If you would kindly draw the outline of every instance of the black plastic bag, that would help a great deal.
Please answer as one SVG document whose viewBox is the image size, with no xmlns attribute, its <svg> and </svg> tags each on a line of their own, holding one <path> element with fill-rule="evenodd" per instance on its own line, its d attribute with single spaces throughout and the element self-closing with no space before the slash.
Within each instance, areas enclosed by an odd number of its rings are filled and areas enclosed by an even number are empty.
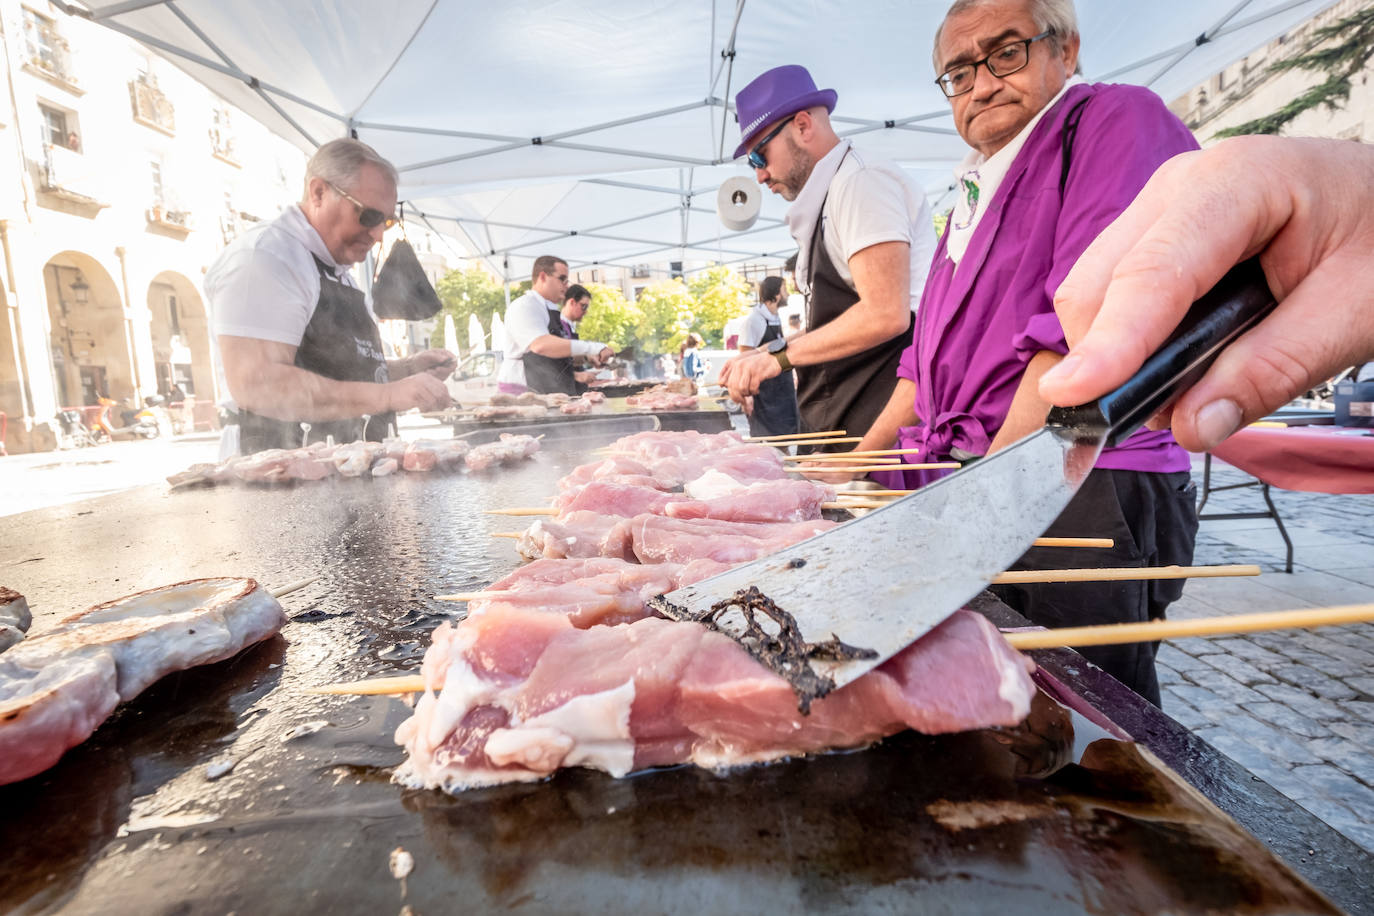
<svg viewBox="0 0 1374 916">
<path fill-rule="evenodd" d="M 405 239 L 395 241 L 373 285 L 372 296 L 374 313 L 380 319 L 424 320 L 431 317 L 440 311 L 442 304 L 433 286 L 424 272 L 412 247 Z"/>
</svg>

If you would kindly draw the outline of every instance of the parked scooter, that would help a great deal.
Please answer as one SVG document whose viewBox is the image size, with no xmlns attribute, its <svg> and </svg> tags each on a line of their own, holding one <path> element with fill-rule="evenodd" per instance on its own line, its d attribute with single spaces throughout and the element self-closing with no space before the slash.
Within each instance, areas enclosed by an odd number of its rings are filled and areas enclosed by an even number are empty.
<svg viewBox="0 0 1374 916">
<path fill-rule="evenodd" d="M 60 410 L 56 416 L 58 423 L 58 447 L 62 449 L 93 446 L 97 444 L 97 440 L 90 429 L 84 424 L 80 410 L 68 408 Z"/>
<path fill-rule="evenodd" d="M 150 408 L 129 408 L 119 405 L 112 399 L 102 397 L 97 400 L 102 409 L 100 413 L 95 432 L 97 439 L 108 441 L 137 438 L 150 439 L 156 438 L 160 432 L 156 417 Z M 121 425 L 114 425 L 114 410 L 117 406 L 121 407 L 118 413 Z"/>
</svg>

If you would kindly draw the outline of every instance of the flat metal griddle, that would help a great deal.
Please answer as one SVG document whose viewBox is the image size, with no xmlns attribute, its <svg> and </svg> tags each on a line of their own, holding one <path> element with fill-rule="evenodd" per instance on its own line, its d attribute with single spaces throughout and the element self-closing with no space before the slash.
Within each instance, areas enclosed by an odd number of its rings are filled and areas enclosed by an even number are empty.
<svg viewBox="0 0 1374 916">
<path fill-rule="evenodd" d="M 544 417 L 483 420 L 465 419 L 460 415 L 451 422 L 455 436 L 483 430 L 509 431 L 517 427 L 541 427 L 571 425 L 575 426 L 599 419 L 626 417 L 648 417 L 657 419 L 661 430 L 695 430 L 712 433 L 731 429 L 731 415 L 717 402 L 702 398 L 703 406 L 695 410 L 667 410 L 657 411 L 629 407 L 623 397 L 614 397 L 594 406 L 588 414 L 563 415 L 555 408 Z"/>
<path fill-rule="evenodd" d="M 285 600 L 293 621 L 280 637 L 222 664 L 170 676 L 121 711 L 45 775 L 0 789 L 0 899 L 11 912 L 398 912 L 404 902 L 419 914 L 513 910 L 524 912 L 919 912 L 1092 913 L 1169 912 L 1331 913 L 1337 911 L 1267 849 L 1134 744 L 1117 740 L 1043 696 L 1026 728 L 935 737 L 904 734 L 873 748 L 717 775 L 687 767 L 618 779 L 587 771 L 568 771 L 545 783 L 499 787 L 453 796 L 407 790 L 388 782 L 403 754 L 390 737 L 409 710 L 391 698 L 322 698 L 298 693 L 306 685 L 414 671 L 433 627 L 455 610 L 431 596 L 480 586 L 515 565 L 509 543 L 484 536 L 510 523 L 480 509 L 529 503 L 550 493 L 556 479 L 586 458 L 586 442 L 556 440 L 531 462 L 487 474 L 338 481 L 277 489 L 238 487 L 173 493 L 155 487 L 10 518 L 0 536 L 3 581 L 30 596 L 38 628 L 97 601 L 184 578 L 249 573 L 272 585 L 319 573 L 321 581 Z M 1302 865 L 1353 913 L 1369 898 L 1369 857 L 1295 808 L 1289 812 L 1293 835 L 1317 850 L 1326 870 Z M 388 871 L 388 855 L 401 845 L 417 863 L 404 888 Z M 1233 765 L 1200 743 L 1193 756 L 1222 773 Z M 207 767 L 230 758 L 235 769 L 212 781 Z"/>
</svg>

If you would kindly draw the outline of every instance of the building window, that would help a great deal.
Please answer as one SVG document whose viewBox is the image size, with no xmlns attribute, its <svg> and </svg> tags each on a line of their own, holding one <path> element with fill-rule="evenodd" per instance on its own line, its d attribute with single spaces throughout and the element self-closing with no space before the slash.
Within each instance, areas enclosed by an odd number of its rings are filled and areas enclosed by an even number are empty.
<svg viewBox="0 0 1374 916">
<path fill-rule="evenodd" d="M 72 72 L 68 42 L 58 31 L 52 19 L 25 8 L 23 12 L 23 23 L 26 45 L 26 63 L 44 74 L 57 78 L 62 82 L 75 85 L 76 81 Z"/>
<path fill-rule="evenodd" d="M 164 204 L 163 168 L 161 161 L 154 159 L 149 162 L 152 195 L 151 200 L 156 207 Z"/>
<path fill-rule="evenodd" d="M 177 300 L 175 295 L 167 295 L 167 302 L 171 335 L 178 338 L 182 333 L 179 322 L 179 314 L 177 306 Z"/>
<path fill-rule="evenodd" d="M 68 148 L 68 135 L 76 136 L 68 128 L 66 112 L 40 103 L 39 107 L 42 118 L 42 125 L 43 141 L 45 145 Z"/>
</svg>

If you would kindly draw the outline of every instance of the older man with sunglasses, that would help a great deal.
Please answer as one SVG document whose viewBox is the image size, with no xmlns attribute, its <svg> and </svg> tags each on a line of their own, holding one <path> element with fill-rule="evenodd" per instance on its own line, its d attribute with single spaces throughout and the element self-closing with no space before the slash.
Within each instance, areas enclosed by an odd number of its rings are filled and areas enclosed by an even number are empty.
<svg viewBox="0 0 1374 916">
<path fill-rule="evenodd" d="M 384 438 L 395 423 L 395 411 L 413 408 L 439 409 L 451 403 L 442 379 L 452 371 L 455 357 L 445 350 L 425 350 L 404 359 L 386 360 L 376 322 L 347 268 L 363 259 L 395 220 L 397 172 L 368 145 L 349 138 L 324 143 L 307 164 L 303 199 L 271 221 L 255 227 L 228 246 L 206 273 L 205 285 L 229 403 L 230 420 L 220 451 L 247 454 L 270 448 L 291 448 L 332 435 L 337 442 Z"/>
<path fill-rule="evenodd" d="M 949 99 L 956 128 L 972 149 L 956 173 L 959 194 L 926 283 L 911 345 L 902 358 L 901 379 L 884 413 L 857 448 L 916 447 L 909 461 L 973 460 L 1012 443 L 1043 425 L 1050 405 L 1038 393 L 1039 380 L 1068 350 L 1054 307 L 1055 291 L 1093 238 L 1122 212 L 1165 159 L 1198 146 L 1190 133 L 1153 93 L 1140 87 L 1086 83 L 1076 78 L 1080 42 L 1072 0 L 961 0 L 950 8 L 936 36 L 934 60 L 937 83 Z M 1167 432 L 1143 431 L 1105 451 L 1074 500 L 1046 534 L 1111 537 L 1116 545 L 1087 558 L 1067 548 L 1035 548 L 1018 563 L 1019 568 L 1122 567 L 1190 563 L 1197 526 L 1188 457 Z M 1036 623 L 1049 627 L 1156 619 L 1182 591 L 1177 583 L 1114 582 L 1002 587 L 998 594 Z M 1083 654 L 1148 699 L 1160 702 L 1152 645 L 1083 649 Z M 907 471 L 906 486 L 927 484 L 939 473 Z"/>
<path fill-rule="evenodd" d="M 797 400 L 804 430 L 818 431 L 841 428 L 860 436 L 871 426 L 893 389 L 900 355 L 910 337 L 911 322 L 935 242 L 929 207 L 921 190 L 899 167 L 860 150 L 837 136 L 828 118 L 838 99 L 834 90 L 819 90 L 805 68 L 789 64 L 763 73 L 735 96 L 742 137 L 736 157 L 746 156 L 759 182 L 792 203 L 786 221 L 800 248 L 795 278 L 807 301 L 807 331 L 776 339 L 752 353 L 732 359 L 722 369 L 720 381 L 740 403 L 757 393 L 761 384 L 797 367 Z"/>
</svg>

